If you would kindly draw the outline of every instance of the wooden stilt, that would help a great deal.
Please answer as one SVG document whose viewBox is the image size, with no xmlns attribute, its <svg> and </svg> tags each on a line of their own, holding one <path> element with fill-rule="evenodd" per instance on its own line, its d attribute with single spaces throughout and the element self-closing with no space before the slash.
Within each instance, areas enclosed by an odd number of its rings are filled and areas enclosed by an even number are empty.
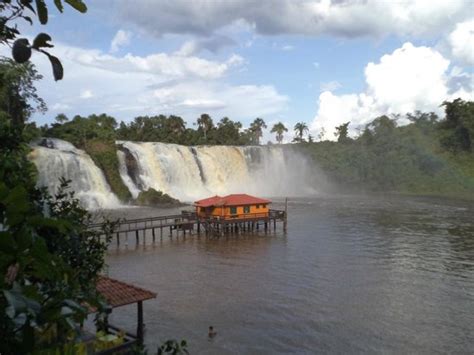
<svg viewBox="0 0 474 355">
<path fill-rule="evenodd" d="M 143 344 L 144 337 L 144 333 L 143 312 L 143 305 L 142 301 L 139 301 L 137 304 L 137 339 L 139 343 L 139 344 Z"/>
</svg>

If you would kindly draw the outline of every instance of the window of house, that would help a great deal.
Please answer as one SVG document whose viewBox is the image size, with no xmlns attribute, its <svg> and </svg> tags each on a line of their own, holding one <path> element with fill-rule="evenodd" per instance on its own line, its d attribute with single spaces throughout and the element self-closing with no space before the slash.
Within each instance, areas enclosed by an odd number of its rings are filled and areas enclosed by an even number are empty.
<svg viewBox="0 0 474 355">
<path fill-rule="evenodd" d="M 230 213 L 233 214 L 237 214 L 237 207 L 230 207 Z"/>
<path fill-rule="evenodd" d="M 261 206 L 257 204 L 256 207 L 256 209 L 259 209 L 260 207 Z"/>
<path fill-rule="evenodd" d="M 250 213 L 250 206 L 244 206 L 244 213 Z"/>
</svg>

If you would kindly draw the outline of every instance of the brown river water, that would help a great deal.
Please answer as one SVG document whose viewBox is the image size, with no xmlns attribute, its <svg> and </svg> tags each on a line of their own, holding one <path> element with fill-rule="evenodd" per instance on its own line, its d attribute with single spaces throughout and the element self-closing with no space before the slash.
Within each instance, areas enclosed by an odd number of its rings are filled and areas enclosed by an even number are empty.
<svg viewBox="0 0 474 355">
<path fill-rule="evenodd" d="M 130 236 L 128 247 L 123 242 L 119 249 L 112 243 L 107 257 L 108 275 L 157 292 L 157 299 L 144 302 L 146 341 L 150 353 L 154 353 L 158 344 L 169 338 L 187 339 L 190 354 L 292 354 L 337 353 L 341 354 L 474 353 L 474 202 L 418 197 L 326 196 L 304 199 L 290 199 L 288 231 L 285 235 L 279 227 L 276 232 L 211 238 L 192 236 L 169 237 L 169 231 L 153 245 L 150 232 L 146 245 L 134 246 L 134 237 Z M 134 332 L 136 321 L 136 305 L 115 309 L 111 318 L 112 323 Z M 170 214 L 177 210 L 142 208 L 127 208 L 110 212 L 113 216 L 131 218 Z M 210 324 L 217 330 L 217 336 L 210 341 L 206 336 Z M 277 201 L 273 208 L 283 208 L 282 203 Z"/>
</svg>

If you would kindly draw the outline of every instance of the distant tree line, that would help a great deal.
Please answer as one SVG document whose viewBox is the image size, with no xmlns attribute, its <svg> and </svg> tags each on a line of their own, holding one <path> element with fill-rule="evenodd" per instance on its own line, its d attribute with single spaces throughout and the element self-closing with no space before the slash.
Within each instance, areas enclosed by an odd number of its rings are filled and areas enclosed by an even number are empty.
<svg viewBox="0 0 474 355">
<path fill-rule="evenodd" d="M 106 114 L 93 114 L 86 117 L 76 115 L 70 118 L 63 114 L 58 114 L 53 124 L 41 126 L 37 135 L 59 138 L 69 141 L 82 149 L 88 140 L 99 139 L 107 141 L 124 140 L 150 142 L 160 142 L 187 145 L 260 145 L 264 129 L 268 128 L 265 121 L 259 117 L 253 120 L 247 129 L 243 129 L 242 123 L 225 117 L 215 123 L 209 114 L 203 113 L 192 124 L 193 128 L 188 127 L 182 117 L 174 115 L 140 116 L 136 117 L 130 123 L 118 122 L 115 118 Z M 297 122 L 294 127 L 295 134 L 292 143 L 313 142 L 313 138 L 309 133 L 309 128 L 305 122 Z M 275 134 L 275 139 L 279 144 L 283 143 L 288 128 L 281 122 L 277 122 L 271 128 L 270 133 Z"/>
<path fill-rule="evenodd" d="M 296 146 L 310 156 L 313 160 L 338 186 L 361 190 L 400 192 L 422 194 L 439 194 L 467 196 L 465 192 L 474 193 L 474 102 L 458 99 L 441 103 L 445 110 L 445 117 L 441 118 L 434 113 L 417 112 L 403 116 L 399 115 L 378 117 L 361 129 L 356 137 L 350 138 L 349 133 L 350 121 L 336 127 L 335 133 L 337 142 L 323 141 L 313 144 L 300 144 Z M 399 124 L 400 120 L 408 121 L 408 124 Z"/>
<path fill-rule="evenodd" d="M 139 116 L 129 123 L 122 122 L 118 124 L 116 119 L 105 114 L 97 115 L 92 115 L 85 117 L 77 115 L 70 119 L 63 114 L 59 114 L 53 124 L 41 127 L 41 135 L 65 139 L 80 147 L 84 147 L 87 141 L 94 139 L 99 139 L 107 141 L 124 140 L 171 143 L 187 145 L 244 145 L 259 144 L 263 133 L 263 129 L 267 127 L 263 119 L 257 118 L 253 121 L 248 129 L 242 129 L 242 124 L 225 117 L 215 123 L 209 114 L 203 114 L 192 124 L 197 128 L 188 128 L 183 118 L 175 115 Z"/>
</svg>

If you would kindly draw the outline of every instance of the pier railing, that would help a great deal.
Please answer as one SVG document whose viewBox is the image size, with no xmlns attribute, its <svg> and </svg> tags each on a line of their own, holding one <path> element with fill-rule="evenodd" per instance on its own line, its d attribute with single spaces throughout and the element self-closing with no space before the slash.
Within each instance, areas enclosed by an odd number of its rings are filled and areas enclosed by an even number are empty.
<svg viewBox="0 0 474 355">
<path fill-rule="evenodd" d="M 214 216 L 197 216 L 194 211 L 184 211 L 180 214 L 132 219 L 125 219 L 119 220 L 114 227 L 113 233 L 117 236 L 117 244 L 120 244 L 120 235 L 125 235 L 127 238 L 129 233 L 134 233 L 138 244 L 140 231 L 145 239 L 146 231 L 151 230 L 154 241 L 155 239 L 155 231 L 158 230 L 162 238 L 164 228 L 169 229 L 171 236 L 173 230 L 186 232 L 193 230 L 196 225 L 199 234 L 200 232 L 200 226 L 203 225 L 207 231 L 215 229 L 210 225 L 223 225 L 228 226 L 233 224 L 252 223 L 258 227 L 258 223 L 264 223 L 266 229 L 268 222 L 273 222 L 275 229 L 277 221 L 283 222 L 283 229 L 286 230 L 286 212 L 282 210 L 278 210 L 270 209 L 268 213 L 255 213 L 241 214 L 224 217 Z M 88 227 L 93 230 L 102 230 L 102 223 L 94 223 Z"/>
</svg>

